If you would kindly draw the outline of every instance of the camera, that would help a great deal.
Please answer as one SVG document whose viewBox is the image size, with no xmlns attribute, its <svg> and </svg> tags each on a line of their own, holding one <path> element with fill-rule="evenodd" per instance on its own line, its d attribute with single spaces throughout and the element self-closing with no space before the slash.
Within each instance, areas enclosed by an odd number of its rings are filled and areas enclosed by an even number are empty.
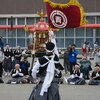
<svg viewBox="0 0 100 100">
<path fill-rule="evenodd" d="M 73 48 L 72 50 L 72 47 L 68 47 L 67 51 L 68 50 L 70 52 L 72 52 Z"/>
</svg>

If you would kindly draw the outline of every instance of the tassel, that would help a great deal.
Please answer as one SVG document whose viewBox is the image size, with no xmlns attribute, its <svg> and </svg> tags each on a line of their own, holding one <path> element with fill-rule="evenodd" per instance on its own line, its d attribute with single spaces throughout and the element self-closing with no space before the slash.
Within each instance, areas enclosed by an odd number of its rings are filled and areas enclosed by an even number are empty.
<svg viewBox="0 0 100 100">
<path fill-rule="evenodd" d="M 71 6 L 69 5 L 74 5 L 79 6 L 79 2 L 76 0 L 70 0 L 68 3 L 64 4 L 55 3 L 49 0 L 44 0 L 44 2 L 48 2 L 53 8 L 59 7 L 60 8 L 65 8 Z"/>
</svg>

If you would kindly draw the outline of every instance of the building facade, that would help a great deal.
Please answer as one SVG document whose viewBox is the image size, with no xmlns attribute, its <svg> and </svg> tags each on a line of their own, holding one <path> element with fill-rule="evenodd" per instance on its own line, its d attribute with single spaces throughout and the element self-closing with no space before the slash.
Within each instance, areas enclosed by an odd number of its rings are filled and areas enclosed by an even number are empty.
<svg viewBox="0 0 100 100">
<path fill-rule="evenodd" d="M 40 9 L 44 9 L 44 11 L 46 11 L 45 6 L 45 2 L 44 4 L 43 0 L 21 0 L 21 2 L 20 2 L 17 0 L 9 0 L 9 2 L 6 1 L 8 0 L 3 0 L 1 4 L 0 5 L 0 25 L 11 25 L 11 16 L 13 16 L 13 25 L 26 25 L 24 24 L 30 25 L 34 24 L 38 22 L 40 18 L 37 14 L 36 16 L 36 12 L 42 10 Z M 93 44 L 96 40 L 100 45 L 100 28 L 71 28 L 69 29 L 62 29 L 59 31 L 55 33 L 56 38 L 57 42 L 57 45 L 59 49 L 64 49 L 69 45 L 67 44 L 71 44 L 75 43 L 77 46 L 77 48 L 81 48 L 83 43 L 86 41 L 90 42 L 90 43 L 93 48 Z M 4 39 L 6 45 L 6 43 L 10 44 L 11 47 L 17 47 L 15 46 L 20 45 L 24 48 L 28 48 L 26 47 L 31 44 L 32 40 L 32 35 L 24 31 L 24 29 L 12 29 L 14 30 L 8 29 L 0 29 L 0 37 L 1 35 Z M 84 9 L 86 13 L 86 19 L 88 20 L 88 24 L 100 24 L 100 10 L 99 3 L 100 5 L 100 0 L 93 0 L 92 2 L 85 0 L 80 0 L 80 2 L 84 8 Z M 65 3 L 65 0 L 52 0 L 53 2 L 64 3 Z M 70 0 L 66 0 L 67 3 Z M 47 22 L 47 18 L 45 18 L 46 20 Z"/>
</svg>

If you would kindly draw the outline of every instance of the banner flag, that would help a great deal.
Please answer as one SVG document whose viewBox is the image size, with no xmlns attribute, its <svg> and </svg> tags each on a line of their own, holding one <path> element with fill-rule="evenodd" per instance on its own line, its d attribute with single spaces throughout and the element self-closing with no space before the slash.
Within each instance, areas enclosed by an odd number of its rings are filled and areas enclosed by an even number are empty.
<svg viewBox="0 0 100 100">
<path fill-rule="evenodd" d="M 48 19 L 49 26 L 53 28 L 60 28 L 58 29 L 65 28 L 73 28 L 78 27 L 87 23 L 87 21 L 83 18 L 86 16 L 83 9 L 80 5 L 78 1 L 76 0 L 70 0 L 69 3 L 65 4 L 61 4 L 55 3 L 49 0 L 43 0 L 46 2 L 46 6 Z"/>
</svg>

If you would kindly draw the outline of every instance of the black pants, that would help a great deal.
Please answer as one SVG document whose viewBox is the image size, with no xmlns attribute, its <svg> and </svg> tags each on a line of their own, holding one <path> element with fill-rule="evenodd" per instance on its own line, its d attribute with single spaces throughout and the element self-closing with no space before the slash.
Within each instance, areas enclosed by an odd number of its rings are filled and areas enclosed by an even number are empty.
<svg viewBox="0 0 100 100">
<path fill-rule="evenodd" d="M 75 66 L 76 62 L 70 62 L 70 76 L 72 74 L 74 66 Z"/>
<path fill-rule="evenodd" d="M 2 63 L 0 63 L 0 77 L 2 77 L 3 69 Z"/>
</svg>

